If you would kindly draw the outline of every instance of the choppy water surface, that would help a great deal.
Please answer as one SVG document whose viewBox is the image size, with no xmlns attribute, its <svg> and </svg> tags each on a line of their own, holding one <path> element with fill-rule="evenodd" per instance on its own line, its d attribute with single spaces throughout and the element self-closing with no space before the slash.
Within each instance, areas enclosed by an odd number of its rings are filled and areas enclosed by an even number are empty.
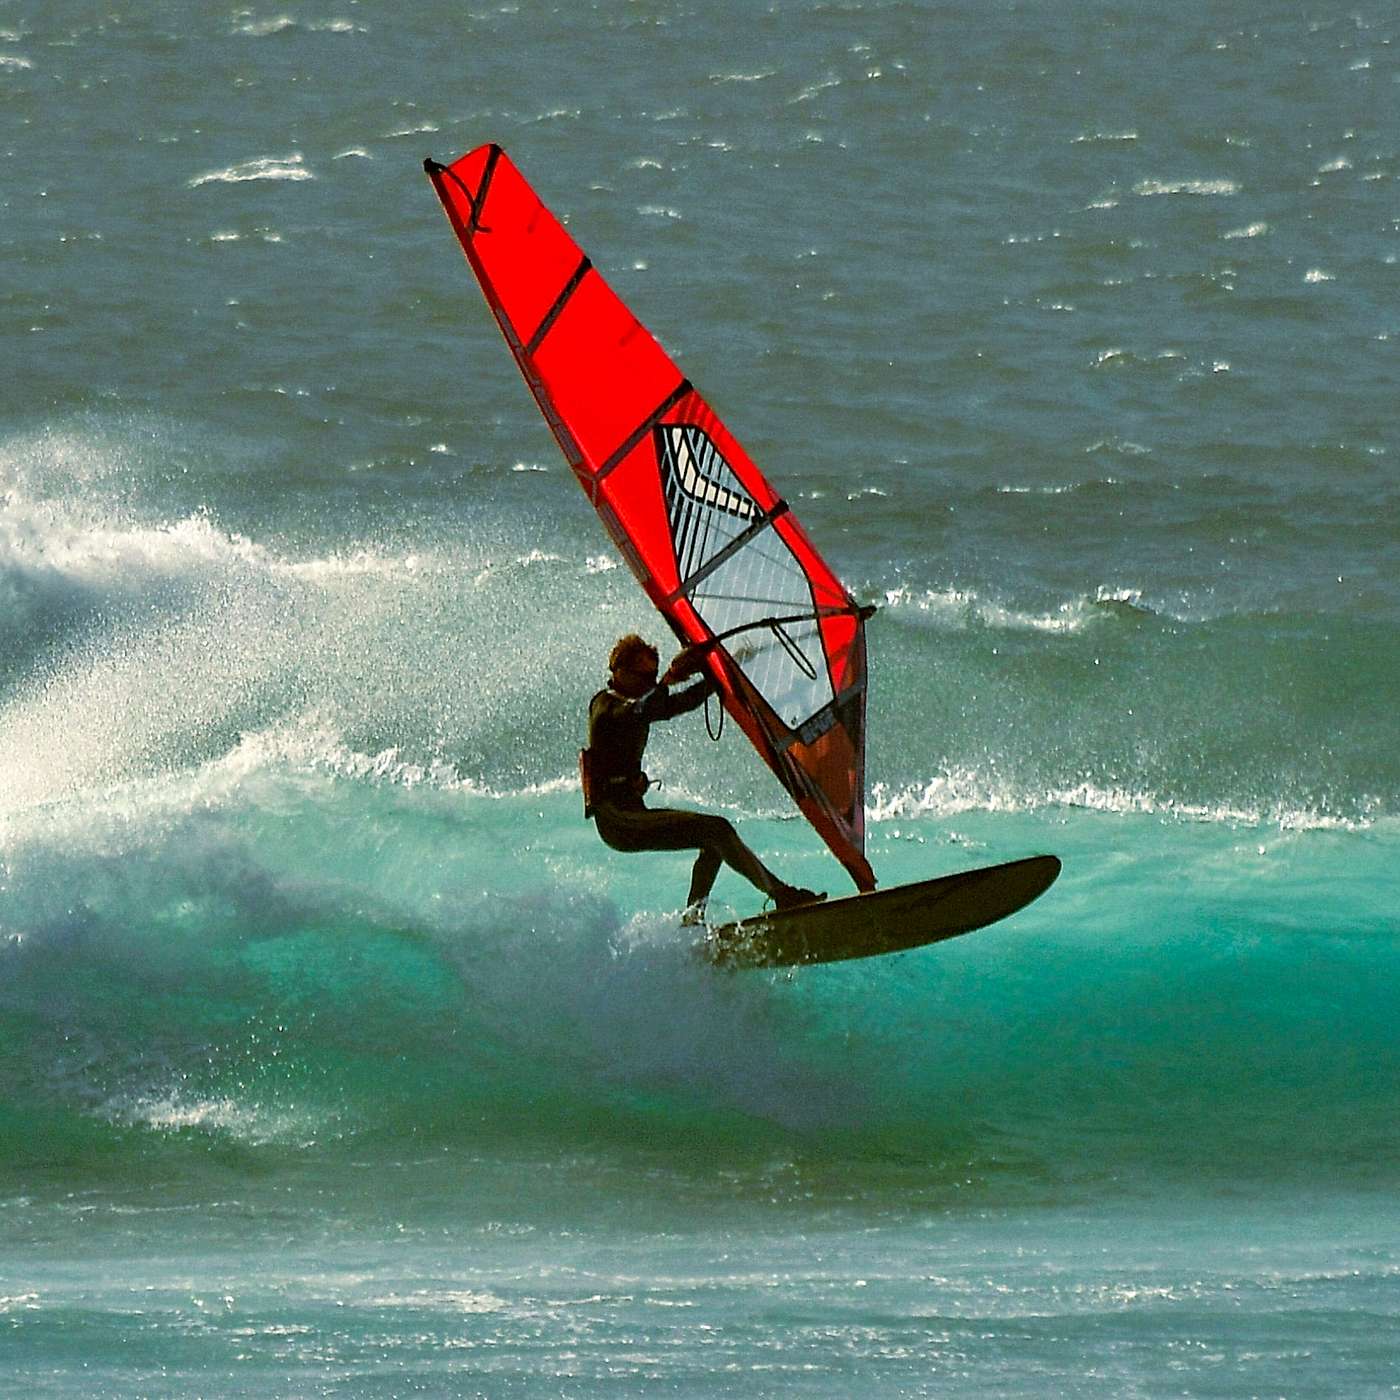
<svg viewBox="0 0 1400 1400">
<path fill-rule="evenodd" d="M 0 1362 L 15 1394 L 1385 1394 L 1393 1387 L 1400 1181 L 1399 915 L 1400 494 L 1395 441 L 1400 35 L 1387 7 L 850 4 L 490 6 L 9 4 L 0 2 L 0 248 L 0 915 Z M 655 625 L 563 465 L 490 322 L 419 166 L 499 139 L 747 444 L 860 597 L 882 607 L 871 628 L 869 849 L 883 884 L 1051 849 L 1067 863 L 1053 892 L 1007 925 L 916 955 L 786 974 L 714 975 L 674 935 L 687 860 L 610 854 L 580 821 L 572 756 L 612 638 Z M 696 716 L 653 740 L 663 799 L 719 807 L 791 878 L 838 891 L 843 878 L 732 729 L 714 745 Z M 747 913 L 752 892 L 724 875 L 719 898 Z"/>
</svg>

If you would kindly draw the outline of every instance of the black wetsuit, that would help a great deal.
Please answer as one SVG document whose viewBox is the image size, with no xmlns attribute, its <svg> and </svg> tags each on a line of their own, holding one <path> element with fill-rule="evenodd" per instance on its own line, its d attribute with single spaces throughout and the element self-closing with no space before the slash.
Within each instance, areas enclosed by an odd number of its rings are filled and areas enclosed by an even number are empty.
<svg viewBox="0 0 1400 1400">
<path fill-rule="evenodd" d="M 661 683 L 638 699 L 629 699 L 609 688 L 595 694 L 589 708 L 589 746 L 593 801 L 592 814 L 601 838 L 611 847 L 622 852 L 698 849 L 687 903 L 692 906 L 703 902 L 710 892 L 721 863 L 726 863 L 768 895 L 782 885 L 744 844 L 728 819 L 715 815 L 645 806 L 643 796 L 647 782 L 641 766 L 651 724 L 697 709 L 715 688 L 708 679 L 678 692 Z"/>
</svg>

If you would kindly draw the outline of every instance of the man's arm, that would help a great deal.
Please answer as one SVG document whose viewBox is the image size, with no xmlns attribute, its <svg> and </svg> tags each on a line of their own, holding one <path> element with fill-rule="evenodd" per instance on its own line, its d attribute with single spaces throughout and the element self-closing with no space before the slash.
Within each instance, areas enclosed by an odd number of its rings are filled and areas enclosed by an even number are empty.
<svg viewBox="0 0 1400 1400">
<path fill-rule="evenodd" d="M 633 713 L 644 722 L 649 723 L 666 720 L 698 708 L 708 696 L 718 689 L 711 677 L 705 676 L 695 684 L 674 692 L 667 683 L 662 682 L 634 703 Z"/>
</svg>

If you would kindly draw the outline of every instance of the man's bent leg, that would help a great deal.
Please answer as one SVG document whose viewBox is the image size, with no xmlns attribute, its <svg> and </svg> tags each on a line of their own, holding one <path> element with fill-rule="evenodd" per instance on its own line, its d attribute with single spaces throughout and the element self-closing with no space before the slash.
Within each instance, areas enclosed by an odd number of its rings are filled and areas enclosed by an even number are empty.
<svg viewBox="0 0 1400 1400">
<path fill-rule="evenodd" d="M 700 914 L 713 886 L 722 862 L 720 854 L 708 848 L 701 848 L 693 867 L 690 889 L 687 899 L 687 908 Z"/>
<path fill-rule="evenodd" d="M 739 836 L 735 828 L 727 819 L 717 816 L 697 814 L 698 820 L 705 825 L 698 829 L 704 837 L 701 860 L 708 854 L 714 859 L 714 865 L 702 897 L 708 895 L 721 860 L 762 892 L 771 895 L 782 886 L 782 882 L 767 869 Z M 697 859 L 697 875 L 701 863 Z"/>
<path fill-rule="evenodd" d="M 728 864 L 763 893 L 772 895 L 785 887 L 741 840 L 732 824 L 727 819 L 714 815 L 670 809 L 620 808 L 606 806 L 597 811 L 597 828 L 604 841 L 615 849 L 627 851 L 698 849 L 699 853 L 692 875 L 690 904 L 698 903 L 708 896 L 721 862 Z"/>
</svg>

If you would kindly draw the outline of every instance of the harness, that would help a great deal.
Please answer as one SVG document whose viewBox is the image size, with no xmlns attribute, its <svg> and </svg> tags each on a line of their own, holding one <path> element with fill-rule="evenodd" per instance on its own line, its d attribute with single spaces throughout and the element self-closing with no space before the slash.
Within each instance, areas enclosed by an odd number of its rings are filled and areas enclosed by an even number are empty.
<svg viewBox="0 0 1400 1400">
<path fill-rule="evenodd" d="M 597 805 L 601 802 L 616 801 L 619 795 L 635 795 L 639 798 L 653 783 L 644 772 L 640 774 L 642 790 L 638 793 L 635 776 L 617 775 L 601 779 L 596 776 L 594 757 L 589 747 L 579 749 L 579 768 L 585 820 L 594 817 Z"/>
</svg>

